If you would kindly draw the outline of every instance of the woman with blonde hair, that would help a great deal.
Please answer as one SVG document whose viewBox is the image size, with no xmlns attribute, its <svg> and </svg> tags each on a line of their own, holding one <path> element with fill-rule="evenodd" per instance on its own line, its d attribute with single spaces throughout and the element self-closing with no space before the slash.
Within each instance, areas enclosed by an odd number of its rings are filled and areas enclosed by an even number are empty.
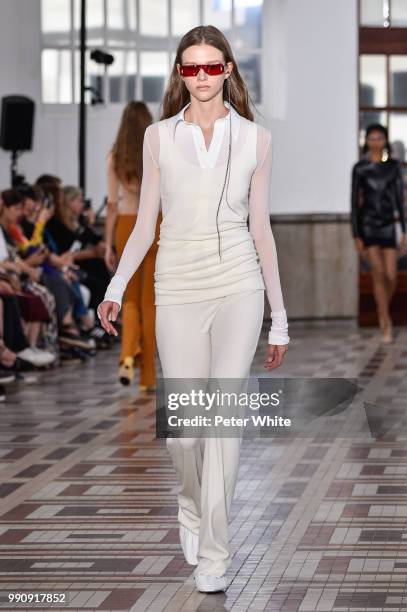
<svg viewBox="0 0 407 612">
<path fill-rule="evenodd" d="M 131 101 L 125 107 L 116 139 L 107 160 L 108 194 L 105 240 L 106 244 L 105 260 L 108 267 L 112 272 L 115 267 L 115 252 L 120 257 L 136 222 L 138 213 L 141 181 L 143 172 L 143 140 L 145 131 L 152 121 L 152 116 L 146 105 L 140 101 Z M 119 381 L 126 386 L 133 380 L 135 364 L 140 364 L 140 390 L 150 391 L 155 389 L 156 379 L 155 364 L 156 352 L 155 329 L 154 284 L 154 272 L 160 217 L 156 225 L 156 238 L 147 251 L 139 267 L 130 279 L 123 297 L 121 349 L 119 367 Z"/>
<path fill-rule="evenodd" d="M 110 275 L 104 260 L 105 246 L 102 237 L 92 227 L 93 211 L 85 209 L 85 204 L 82 191 L 79 187 L 67 185 L 61 189 L 57 187 L 48 191 L 52 197 L 55 204 L 55 214 L 48 222 L 46 226 L 46 233 L 52 250 L 59 255 L 71 254 L 71 264 L 69 265 L 68 276 L 77 277 L 81 284 L 87 287 L 90 291 L 89 304 L 89 309 L 96 310 L 98 304 L 103 297 L 110 279 Z M 77 271 L 71 271 L 72 264 Z"/>
<path fill-rule="evenodd" d="M 238 387 L 249 375 L 263 323 L 265 288 L 271 307 L 272 325 L 269 334 L 265 368 L 270 370 L 282 364 L 289 340 L 287 320 L 280 283 L 276 249 L 269 218 L 269 183 L 271 172 L 271 132 L 253 121 L 247 90 L 228 42 L 220 30 L 213 26 L 199 26 L 186 33 L 179 43 L 164 99 L 161 119 L 147 128 L 144 140 L 144 161 L 138 220 L 126 245 L 115 275 L 98 310 L 104 330 L 117 335 L 113 322 L 117 318 L 124 288 L 152 243 L 161 199 L 163 216 L 155 271 L 156 323 L 157 346 L 164 378 L 173 380 L 210 379 L 222 383 L 233 378 Z M 187 562 L 197 566 L 194 574 L 197 590 L 204 592 L 226 590 L 225 572 L 231 561 L 228 528 L 229 513 L 237 477 L 241 437 L 212 437 L 198 438 L 167 437 L 167 446 L 180 480 L 179 505 L 180 540 Z M 250 229 L 246 226 L 250 213 Z"/>
</svg>

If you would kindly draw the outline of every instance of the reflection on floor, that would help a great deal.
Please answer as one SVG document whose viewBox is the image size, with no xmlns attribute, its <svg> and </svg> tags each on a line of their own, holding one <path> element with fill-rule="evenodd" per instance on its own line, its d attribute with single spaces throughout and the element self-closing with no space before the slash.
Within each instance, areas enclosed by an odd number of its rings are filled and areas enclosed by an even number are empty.
<svg viewBox="0 0 407 612">
<path fill-rule="evenodd" d="M 389 347 L 381 345 L 375 329 L 357 330 L 352 323 L 331 323 L 327 326 L 292 325 L 292 341 L 284 364 L 273 376 L 358 378 L 364 400 L 379 408 L 392 421 L 399 419 L 400 426 L 376 439 L 356 428 L 344 437 L 322 437 L 265 439 L 244 441 L 231 523 L 234 560 L 228 574 L 230 586 L 226 594 L 206 595 L 194 591 L 191 567 L 185 563 L 178 541 L 176 479 L 163 441 L 155 440 L 154 399 L 120 387 L 116 380 L 117 351 L 103 352 L 85 366 L 69 365 L 57 371 L 42 373 L 40 384 L 10 389 L 7 403 L 0 406 L 0 607 L 7 609 L 144 610 L 219 610 L 318 611 L 407 610 L 407 458 L 406 433 L 401 427 L 407 404 L 407 330 L 396 329 L 396 343 Z M 67 603 L 50 605 L 8 604 L 7 593 L 66 593 Z M 251 375 L 267 376 L 262 366 L 266 337 L 265 328 Z"/>
</svg>

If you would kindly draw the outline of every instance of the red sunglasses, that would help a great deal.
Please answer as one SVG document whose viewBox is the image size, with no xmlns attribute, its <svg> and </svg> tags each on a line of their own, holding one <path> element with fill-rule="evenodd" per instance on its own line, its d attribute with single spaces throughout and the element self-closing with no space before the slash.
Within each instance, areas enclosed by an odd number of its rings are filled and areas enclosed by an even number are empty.
<svg viewBox="0 0 407 612">
<path fill-rule="evenodd" d="M 180 65 L 180 74 L 187 77 L 196 76 L 199 72 L 202 67 L 206 74 L 211 75 L 218 75 L 224 72 L 225 68 L 224 64 L 220 63 L 216 64 L 205 64 L 197 65 L 199 64 L 185 65 Z"/>
</svg>

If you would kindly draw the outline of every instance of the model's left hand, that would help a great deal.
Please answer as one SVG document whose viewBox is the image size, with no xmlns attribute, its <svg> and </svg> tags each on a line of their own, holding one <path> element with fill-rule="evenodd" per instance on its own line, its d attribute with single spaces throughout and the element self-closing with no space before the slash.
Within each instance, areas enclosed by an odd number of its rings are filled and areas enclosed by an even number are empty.
<svg viewBox="0 0 407 612">
<path fill-rule="evenodd" d="M 403 234 L 401 239 L 399 247 L 400 255 L 403 256 L 407 254 L 407 234 Z"/>
<path fill-rule="evenodd" d="M 284 345 L 274 345 L 268 344 L 267 355 L 264 367 L 269 371 L 276 368 L 280 366 L 283 360 L 284 356 L 288 349 L 288 344 Z"/>
</svg>

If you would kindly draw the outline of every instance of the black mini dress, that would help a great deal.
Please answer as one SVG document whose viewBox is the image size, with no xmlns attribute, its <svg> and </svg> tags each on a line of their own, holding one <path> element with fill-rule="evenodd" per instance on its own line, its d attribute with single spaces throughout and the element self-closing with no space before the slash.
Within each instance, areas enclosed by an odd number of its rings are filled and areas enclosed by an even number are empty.
<svg viewBox="0 0 407 612">
<path fill-rule="evenodd" d="M 360 237 L 363 241 L 365 246 L 377 245 L 383 248 L 396 248 L 396 237 L 395 224 L 397 211 L 403 232 L 406 232 L 406 226 L 404 206 L 404 189 L 400 161 L 390 158 L 380 162 L 372 162 L 365 156 L 352 167 L 351 217 L 353 238 Z"/>
</svg>

